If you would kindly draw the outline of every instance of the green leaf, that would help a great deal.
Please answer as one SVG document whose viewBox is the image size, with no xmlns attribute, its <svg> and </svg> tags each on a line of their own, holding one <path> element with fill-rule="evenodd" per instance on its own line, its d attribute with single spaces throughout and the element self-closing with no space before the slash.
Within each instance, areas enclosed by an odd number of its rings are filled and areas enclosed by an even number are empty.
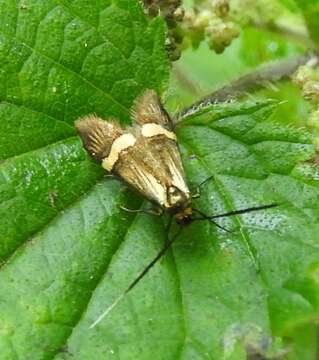
<svg viewBox="0 0 319 360">
<path fill-rule="evenodd" d="M 304 16 L 309 32 L 310 35 L 314 42 L 318 43 L 319 45 L 319 1 L 317 0 L 309 0 L 305 1 L 301 0 L 295 0 L 296 4 L 298 5 Z"/>
<path fill-rule="evenodd" d="M 71 204 L 91 187 L 103 174 L 102 170 L 88 159 L 78 139 L 70 138 L 76 134 L 72 123 L 79 117 L 93 112 L 103 117 L 114 116 L 127 123 L 132 102 L 144 88 L 163 89 L 168 75 L 166 56 L 164 52 L 164 28 L 161 19 L 156 19 L 149 24 L 136 1 L 103 1 L 98 6 L 84 1 L 24 1 L 20 5 L 10 0 L 0 3 L 0 118 L 0 159 L 5 160 L 0 167 L 0 217 L 5 220 L 0 223 L 2 238 L 0 246 L 0 260 L 4 261 L 17 247 L 44 226 L 63 209 Z"/>
<path fill-rule="evenodd" d="M 26 0 L 22 3 L 6 0 L 0 4 L 0 78 L 0 153 L 3 161 L 0 165 L 1 241 L 0 253 L 3 263 L 0 269 L 0 339 L 1 359 L 133 359 L 246 359 L 246 347 L 270 357 L 288 351 L 292 359 L 314 359 L 317 343 L 315 322 L 318 318 L 319 297 L 318 276 L 319 191 L 317 158 L 311 134 L 303 130 L 285 126 L 268 118 L 276 105 L 273 101 L 222 104 L 189 118 L 176 127 L 189 184 L 192 188 L 213 174 L 213 180 L 207 183 L 194 206 L 209 214 L 277 202 L 279 207 L 244 215 L 219 219 L 219 223 L 232 232 L 226 232 L 207 222 L 195 222 L 183 229 L 171 250 L 99 325 L 89 330 L 90 325 L 117 297 L 158 252 L 168 236 L 162 219 L 141 214 L 136 215 L 121 210 L 120 205 L 138 209 L 143 199 L 132 193 L 116 180 L 103 176 L 104 172 L 86 155 L 73 129 L 73 120 L 92 111 L 103 117 L 114 116 L 124 123 L 129 124 L 129 111 L 134 98 L 147 87 L 163 92 L 167 82 L 168 66 L 164 49 L 164 27 L 161 19 L 147 20 L 137 0 L 119 0 L 94 2 L 80 1 Z"/>
<path fill-rule="evenodd" d="M 216 121 L 226 117 L 241 115 L 247 115 L 252 114 L 258 110 L 262 108 L 267 108 L 270 112 L 273 110 L 271 106 L 277 104 L 277 102 L 273 100 L 257 101 L 256 100 L 246 101 L 245 103 L 241 103 L 237 101 L 226 102 L 222 103 L 217 102 L 212 104 L 209 100 L 203 101 L 189 108 L 183 113 L 179 116 L 178 122 L 178 126 L 180 125 L 185 126 L 185 124 L 190 125 L 196 125 L 194 124 L 202 125 Z"/>
</svg>

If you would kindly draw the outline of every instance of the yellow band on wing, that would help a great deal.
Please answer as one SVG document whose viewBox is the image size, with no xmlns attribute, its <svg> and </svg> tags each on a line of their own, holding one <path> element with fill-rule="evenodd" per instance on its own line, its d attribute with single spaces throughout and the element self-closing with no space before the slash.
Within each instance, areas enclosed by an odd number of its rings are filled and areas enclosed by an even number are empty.
<svg viewBox="0 0 319 360">
<path fill-rule="evenodd" d="M 172 139 L 172 140 L 176 141 L 176 136 L 174 132 L 169 131 L 160 125 L 159 125 L 155 123 L 147 123 L 142 126 L 141 132 L 144 137 L 151 137 L 159 135 L 164 135 L 168 138 Z"/>
<path fill-rule="evenodd" d="M 118 159 L 121 152 L 122 151 L 130 147 L 135 145 L 136 141 L 136 138 L 131 134 L 124 134 L 114 140 L 113 144 L 112 144 L 110 153 L 109 153 L 108 157 L 104 158 L 102 162 L 102 167 L 108 171 L 112 171 L 114 165 Z"/>
</svg>

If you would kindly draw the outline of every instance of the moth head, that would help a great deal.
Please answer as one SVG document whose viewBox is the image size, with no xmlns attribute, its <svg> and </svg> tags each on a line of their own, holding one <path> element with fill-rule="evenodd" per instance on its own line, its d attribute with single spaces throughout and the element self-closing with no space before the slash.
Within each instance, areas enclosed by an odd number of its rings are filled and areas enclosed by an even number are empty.
<svg viewBox="0 0 319 360">
<path fill-rule="evenodd" d="M 175 215 L 175 219 L 178 224 L 182 225 L 186 225 L 190 224 L 193 220 L 192 219 L 193 211 L 191 207 L 189 206 L 176 213 Z"/>
<path fill-rule="evenodd" d="M 192 221 L 193 210 L 190 204 L 190 194 L 181 190 L 177 187 L 172 185 L 167 188 L 167 202 L 169 206 L 168 210 L 174 217 L 177 223 L 181 225 L 185 225 L 190 224 L 193 220 Z"/>
<path fill-rule="evenodd" d="M 94 115 L 89 115 L 80 119 L 75 122 L 75 126 L 81 138 L 85 148 L 93 158 L 100 162 L 109 155 L 112 145 L 115 139 L 122 135 L 125 131 L 115 121 L 111 120 L 105 121 L 98 117 Z"/>
</svg>

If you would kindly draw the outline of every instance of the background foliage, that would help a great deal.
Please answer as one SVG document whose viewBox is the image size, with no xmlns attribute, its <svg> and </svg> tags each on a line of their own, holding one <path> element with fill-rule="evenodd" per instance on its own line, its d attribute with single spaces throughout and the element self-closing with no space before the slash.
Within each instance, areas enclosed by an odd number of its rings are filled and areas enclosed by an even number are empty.
<svg viewBox="0 0 319 360">
<path fill-rule="evenodd" d="M 278 202 L 280 206 L 271 210 L 220 220 L 233 233 L 227 233 L 206 222 L 194 223 L 183 231 L 169 253 L 114 310 L 106 319 L 92 330 L 89 326 L 156 254 L 167 237 L 162 219 L 120 211 L 120 205 L 138 208 L 142 200 L 117 181 L 109 178 L 86 154 L 72 124 L 78 117 L 94 112 L 103 117 L 117 117 L 122 124 L 130 124 L 129 111 L 135 97 L 145 89 L 154 88 L 163 96 L 172 114 L 223 84 L 267 61 L 288 57 L 304 51 L 303 44 L 285 38 L 267 29 L 245 26 L 240 37 L 221 55 L 214 54 L 204 42 L 195 50 L 187 49 L 171 69 L 165 49 L 165 23 L 159 16 L 151 20 L 144 14 L 139 2 L 134 0 L 103 0 L 95 3 L 82 0 L 5 0 L 0 3 L 0 260 L 0 360 L 79 359 L 246 359 L 247 354 L 257 353 L 267 358 L 316 359 L 318 350 L 319 272 L 319 202 L 318 161 L 314 141 L 316 135 L 304 128 L 309 106 L 301 97 L 298 88 L 289 82 L 279 84 L 241 102 L 214 105 L 211 112 L 178 124 L 177 131 L 189 183 L 192 188 L 209 176 L 214 175 L 196 205 L 209 214 L 257 205 Z M 302 21 L 304 15 L 312 41 L 318 42 L 318 1 L 287 1 L 279 1 L 287 13 Z"/>
</svg>

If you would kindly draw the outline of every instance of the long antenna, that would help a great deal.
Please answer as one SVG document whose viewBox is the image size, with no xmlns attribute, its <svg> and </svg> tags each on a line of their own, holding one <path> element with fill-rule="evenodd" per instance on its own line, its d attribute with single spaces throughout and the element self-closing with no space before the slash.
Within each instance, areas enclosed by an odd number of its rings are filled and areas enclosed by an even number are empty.
<svg viewBox="0 0 319 360">
<path fill-rule="evenodd" d="M 215 215 L 207 215 L 197 209 L 192 209 L 196 212 L 202 216 L 200 217 L 193 217 L 192 220 L 195 221 L 208 220 L 212 222 L 218 227 L 224 230 L 224 231 L 231 232 L 231 231 L 223 227 L 216 223 L 213 219 L 224 217 L 247 213 L 276 207 L 280 204 L 274 203 L 272 204 L 265 205 L 253 207 L 237 210 L 224 213 Z"/>
<path fill-rule="evenodd" d="M 280 204 L 275 203 L 271 204 L 253 207 L 232 211 L 216 215 L 210 216 L 209 217 L 210 219 L 214 219 L 224 217 L 230 216 L 247 213 L 262 210 L 276 207 Z"/>
<path fill-rule="evenodd" d="M 164 246 L 158 253 L 141 272 L 130 284 L 113 302 L 89 327 L 91 329 L 100 323 L 125 296 L 128 293 L 138 284 L 157 262 L 159 260 L 163 257 L 180 233 L 182 226 L 180 229 L 172 238 L 167 240 Z M 212 219 L 241 214 L 271 208 L 278 206 L 278 204 L 268 204 L 270 205 L 265 205 L 232 211 L 221 214 L 210 216 L 205 214 L 197 209 L 192 209 L 202 217 L 197 217 L 192 218 L 193 221 L 202 220 L 208 220 L 212 222 L 219 228 L 227 232 L 231 233 L 232 232 L 217 223 Z M 171 217 L 167 227 L 167 231 L 168 235 L 171 225 L 172 221 L 172 217 Z"/>
<path fill-rule="evenodd" d="M 92 329 L 102 321 L 119 302 L 123 299 L 125 295 L 131 291 L 144 277 L 162 256 L 166 253 L 172 244 L 180 233 L 180 231 L 179 231 L 170 239 L 166 241 L 164 246 L 153 259 L 143 270 L 130 284 L 126 289 L 125 291 L 121 293 L 105 311 L 91 324 L 89 328 Z M 170 228 L 171 221 L 170 220 L 168 228 Z"/>
<path fill-rule="evenodd" d="M 217 227 L 225 231 L 226 232 L 231 233 L 233 232 L 224 227 L 220 225 L 212 219 L 212 217 L 205 214 L 201 211 L 197 209 L 193 208 L 193 211 L 197 212 L 202 217 L 194 217 L 193 216 L 192 221 L 196 221 L 207 220 L 211 222 Z"/>
</svg>

